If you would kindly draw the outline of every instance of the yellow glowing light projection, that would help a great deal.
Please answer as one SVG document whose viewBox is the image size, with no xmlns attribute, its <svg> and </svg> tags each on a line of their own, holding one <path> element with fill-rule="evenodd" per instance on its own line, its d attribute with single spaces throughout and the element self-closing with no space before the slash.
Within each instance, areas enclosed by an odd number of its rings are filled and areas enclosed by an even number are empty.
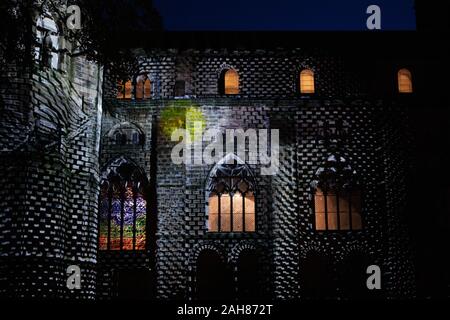
<svg viewBox="0 0 450 320">
<path fill-rule="evenodd" d="M 199 106 L 188 100 L 181 100 L 173 102 L 169 105 L 161 112 L 160 127 L 162 133 L 170 140 L 172 133 L 178 129 L 185 129 L 190 135 L 191 141 L 194 141 L 200 138 L 201 140 L 201 135 L 206 127 L 206 120 Z M 200 132 L 197 131 L 197 136 L 193 133 L 200 128 Z M 196 130 L 195 125 L 199 126 Z"/>
</svg>

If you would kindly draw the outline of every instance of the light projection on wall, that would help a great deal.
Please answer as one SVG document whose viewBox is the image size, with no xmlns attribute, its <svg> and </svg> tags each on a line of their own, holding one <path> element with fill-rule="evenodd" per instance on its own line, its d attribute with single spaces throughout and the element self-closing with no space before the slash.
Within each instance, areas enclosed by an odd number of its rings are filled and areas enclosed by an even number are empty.
<svg viewBox="0 0 450 320">
<path fill-rule="evenodd" d="M 145 177 L 139 169 L 122 158 L 113 163 L 108 169 L 103 176 L 100 195 L 99 220 L 99 250 L 144 250 L 146 247 L 146 229 L 147 203 L 145 196 L 146 181 Z"/>
</svg>

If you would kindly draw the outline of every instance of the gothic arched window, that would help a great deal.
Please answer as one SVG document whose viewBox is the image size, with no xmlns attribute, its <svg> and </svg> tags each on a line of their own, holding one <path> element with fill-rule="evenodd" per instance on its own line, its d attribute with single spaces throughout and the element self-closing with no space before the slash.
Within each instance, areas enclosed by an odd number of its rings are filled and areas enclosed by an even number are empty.
<svg viewBox="0 0 450 320">
<path fill-rule="evenodd" d="M 412 80 L 412 76 L 411 72 L 407 69 L 402 69 L 398 71 L 398 89 L 400 93 L 412 93 L 413 91 Z"/>
<path fill-rule="evenodd" d="M 314 73 L 313 71 L 309 69 L 304 69 L 306 70 L 301 71 L 299 77 L 299 85 L 300 93 L 303 94 L 311 94 L 315 93 L 315 86 Z"/>
<path fill-rule="evenodd" d="M 211 171 L 207 187 L 208 197 L 208 232 L 254 232 L 256 227 L 255 182 L 253 175 L 249 167 L 241 160 L 232 154 L 229 154 L 216 165 Z"/>
<path fill-rule="evenodd" d="M 144 250 L 146 247 L 146 221 L 147 205 L 146 196 L 147 180 L 145 176 L 138 167 L 130 163 L 123 158 L 119 158 L 111 164 L 102 176 L 99 205 L 99 250 Z"/>
<path fill-rule="evenodd" d="M 312 188 L 314 201 L 313 201 L 315 229 L 319 231 L 332 230 L 358 230 L 362 229 L 361 209 L 361 192 L 356 181 L 355 173 L 342 156 L 336 155 L 330 155 L 327 159 L 324 166 L 318 169 L 315 175 L 315 180 L 311 183 Z"/>
<path fill-rule="evenodd" d="M 223 70 L 220 76 L 219 83 L 219 92 L 220 94 L 231 95 L 235 95 L 239 94 L 240 90 L 239 89 L 239 74 L 233 69 L 225 69 L 227 70 Z"/>
</svg>

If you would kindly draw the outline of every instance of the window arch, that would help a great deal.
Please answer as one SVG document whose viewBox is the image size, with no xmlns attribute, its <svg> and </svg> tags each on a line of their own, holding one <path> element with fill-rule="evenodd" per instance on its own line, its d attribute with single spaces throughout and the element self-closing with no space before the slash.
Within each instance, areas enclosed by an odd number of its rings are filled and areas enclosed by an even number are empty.
<svg viewBox="0 0 450 320">
<path fill-rule="evenodd" d="M 131 99 L 132 97 L 132 89 L 133 87 L 132 82 L 131 80 L 127 80 L 126 82 L 121 81 L 123 80 L 118 80 L 117 89 L 117 99 Z"/>
<path fill-rule="evenodd" d="M 218 163 L 211 171 L 207 187 L 208 201 L 208 222 L 207 224 L 209 232 L 254 232 L 256 229 L 256 220 L 255 183 L 253 175 L 251 171 L 247 165 L 233 154 L 229 154 Z"/>
<path fill-rule="evenodd" d="M 398 89 L 400 93 L 412 93 L 413 91 L 412 79 L 412 75 L 410 71 L 407 69 L 402 69 L 398 71 Z"/>
<path fill-rule="evenodd" d="M 151 98 L 151 84 L 150 79 L 146 76 L 148 75 L 139 75 L 136 79 L 136 83 L 135 98 L 140 100 L 144 99 L 148 99 Z"/>
<path fill-rule="evenodd" d="M 146 218 L 147 206 L 146 195 L 147 181 L 145 176 L 138 167 L 130 163 L 122 157 L 113 162 L 103 174 L 101 181 L 99 208 L 99 250 L 144 250 L 146 247 Z"/>
<path fill-rule="evenodd" d="M 150 79 L 147 78 L 144 83 L 144 99 L 150 99 L 151 97 L 151 83 Z"/>
<path fill-rule="evenodd" d="M 59 42 L 59 31 L 58 27 L 56 23 L 51 16 L 47 14 L 47 15 L 38 17 L 36 24 L 36 37 L 38 44 L 35 49 L 36 56 L 42 65 L 46 67 L 50 67 L 54 69 L 58 69 L 60 61 L 59 52 L 60 47 Z"/>
<path fill-rule="evenodd" d="M 305 69 L 300 72 L 299 77 L 299 89 L 301 94 L 311 94 L 315 93 L 315 85 L 314 72 L 309 69 Z"/>
<path fill-rule="evenodd" d="M 132 123 L 128 122 L 124 122 L 115 126 L 111 129 L 107 135 L 112 143 L 119 145 L 143 145 L 145 142 L 145 135 L 141 129 L 136 125 Z"/>
<path fill-rule="evenodd" d="M 312 183 L 314 216 L 314 220 L 315 230 L 319 231 L 334 230 L 358 230 L 362 229 L 361 209 L 361 192 L 356 181 L 355 173 L 343 157 L 339 155 L 330 155 L 327 159 L 323 167 L 319 168 L 315 174 L 316 178 Z"/>
<path fill-rule="evenodd" d="M 235 95 L 239 94 L 240 90 L 239 89 L 239 75 L 237 71 L 233 69 L 226 69 L 222 71 L 219 81 L 219 86 L 220 92 L 221 94 L 230 95 Z"/>
</svg>

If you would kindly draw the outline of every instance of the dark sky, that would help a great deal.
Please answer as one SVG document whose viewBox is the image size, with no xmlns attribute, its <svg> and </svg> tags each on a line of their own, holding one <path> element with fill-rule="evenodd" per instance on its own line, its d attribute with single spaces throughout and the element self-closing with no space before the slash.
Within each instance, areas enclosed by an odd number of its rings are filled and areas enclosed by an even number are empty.
<svg viewBox="0 0 450 320">
<path fill-rule="evenodd" d="M 225 1 L 215 0 L 154 0 L 155 6 L 162 15 L 165 29 L 170 30 L 365 30 L 367 17 L 366 10 L 369 5 L 376 4 L 381 7 L 383 30 L 408 30 L 415 29 L 414 0 L 309 0 L 229 0 Z"/>
</svg>

